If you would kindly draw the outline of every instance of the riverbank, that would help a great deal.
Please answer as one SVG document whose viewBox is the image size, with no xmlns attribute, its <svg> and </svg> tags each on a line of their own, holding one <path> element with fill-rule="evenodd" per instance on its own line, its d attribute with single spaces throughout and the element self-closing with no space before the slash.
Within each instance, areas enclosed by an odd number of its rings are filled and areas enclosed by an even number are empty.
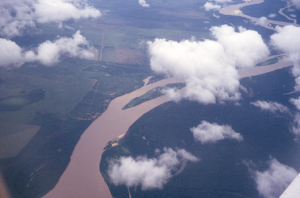
<svg viewBox="0 0 300 198">
<path fill-rule="evenodd" d="M 70 163 L 57 184 L 54 189 L 44 196 L 45 198 L 68 197 L 87 197 L 91 198 L 96 197 L 106 198 L 111 197 L 110 191 L 103 178 L 99 170 L 99 164 L 103 150 L 107 143 L 107 142 L 120 135 L 125 133 L 134 122 L 145 113 L 169 100 L 166 96 L 162 96 L 143 103 L 135 107 L 124 110 L 121 109 L 130 101 L 134 98 L 142 95 L 153 88 L 167 84 L 180 82 L 179 80 L 172 78 L 168 78 L 143 87 L 130 93 L 114 99 L 109 105 L 107 110 L 88 127 L 81 137 L 72 154 Z M 245 70 L 239 70 L 240 79 L 241 78 L 259 75 L 283 68 L 291 65 L 292 64 L 281 59 L 279 62 L 271 65 L 256 67 Z"/>
<path fill-rule="evenodd" d="M 110 192 L 99 170 L 99 164 L 103 150 L 107 143 L 107 142 L 120 135 L 126 132 L 131 125 L 140 117 L 145 113 L 169 100 L 165 95 L 154 99 L 132 108 L 126 110 L 122 110 L 123 107 L 134 98 L 142 95 L 153 88 L 167 84 L 180 82 L 179 80 L 172 78 L 168 78 L 143 87 L 128 94 L 119 97 L 112 100 L 107 109 L 103 114 L 92 123 L 82 135 L 73 152 L 70 163 L 57 184 L 54 189 L 44 196 L 45 198 L 68 197 L 87 197 L 91 198 L 96 197 L 106 198 L 111 196 Z"/>
<path fill-rule="evenodd" d="M 248 19 L 255 23 L 257 23 L 257 25 L 259 25 L 268 29 L 275 30 L 272 26 L 273 25 L 278 25 L 283 26 L 290 25 L 299 26 L 298 24 L 272 20 L 267 19 L 262 23 L 258 23 L 260 19 L 261 18 L 258 18 L 243 14 L 243 13 L 240 9 L 243 7 L 258 4 L 260 4 L 264 2 L 264 0 L 252 0 L 251 2 L 247 2 L 240 4 L 232 5 L 225 7 L 224 7 L 218 12 L 221 14 L 226 15 L 243 17 Z"/>
<path fill-rule="evenodd" d="M 125 133 L 132 124 L 141 116 L 152 109 L 170 100 L 165 96 L 161 96 L 143 103 L 137 106 L 124 110 L 121 109 L 133 99 L 142 95 L 148 91 L 156 87 L 172 83 L 182 82 L 173 78 L 168 78 L 143 87 L 128 94 L 118 97 L 111 101 L 106 111 L 92 123 L 82 135 L 73 152 L 70 163 L 57 184 L 54 189 L 44 196 L 45 198 L 68 197 L 87 197 L 92 198 L 97 197 L 106 198 L 111 197 L 110 191 L 103 178 L 99 170 L 99 165 L 104 147 L 106 146 L 107 142 L 120 135 Z M 262 66 L 238 71 L 241 78 L 259 75 L 266 73 L 292 65 L 291 63 L 281 60 L 277 63 L 266 66 Z M 258 18 L 251 17 L 238 12 L 241 7 L 260 3 L 264 0 L 254 0 L 250 3 L 229 6 L 220 10 L 221 14 L 245 17 L 253 21 L 258 21 Z M 280 25 L 286 25 L 290 23 L 280 22 L 269 20 L 267 22 Z M 266 24 L 266 28 L 270 28 L 270 26 Z M 182 171 L 185 165 L 183 164 Z"/>
</svg>

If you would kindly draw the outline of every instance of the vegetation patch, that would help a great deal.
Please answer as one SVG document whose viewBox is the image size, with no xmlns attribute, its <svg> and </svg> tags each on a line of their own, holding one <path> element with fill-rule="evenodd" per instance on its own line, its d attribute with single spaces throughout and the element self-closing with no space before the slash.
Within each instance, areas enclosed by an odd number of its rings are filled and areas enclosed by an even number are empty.
<svg viewBox="0 0 300 198">
<path fill-rule="evenodd" d="M 184 87 L 185 87 L 185 83 L 175 83 L 171 84 L 168 84 L 164 86 L 157 87 L 147 92 L 143 95 L 139 97 L 137 97 L 133 99 L 127 104 L 124 106 L 122 110 L 123 110 L 136 106 L 145 102 L 153 99 L 163 95 L 162 90 L 167 89 L 172 89 L 170 88 L 176 89 L 180 89 Z"/>
<path fill-rule="evenodd" d="M 0 111 L 17 111 L 21 109 L 21 108 L 25 106 L 39 101 L 45 98 L 45 90 L 43 89 L 35 89 L 26 94 L 19 96 L 13 96 L 1 99 L 0 102 Z"/>
<path fill-rule="evenodd" d="M 107 146 L 105 151 L 102 155 L 99 169 L 105 181 L 108 185 L 112 194 L 113 197 L 116 198 L 128 197 L 128 190 L 126 186 L 115 186 L 110 180 L 107 170 L 109 169 L 111 160 L 112 161 L 118 161 L 120 157 L 125 157 L 132 156 L 131 152 L 126 147 L 117 145 L 118 146 L 112 146 L 111 141 Z M 121 139 L 119 142 L 120 142 L 123 140 Z"/>
<path fill-rule="evenodd" d="M 284 68 L 267 74 L 241 79 L 241 85 L 247 89 L 249 93 L 242 93 L 242 100 L 239 101 L 240 106 L 233 103 L 205 105 L 183 99 L 180 103 L 168 102 L 146 113 L 131 126 L 118 146 L 126 148 L 130 152 L 132 157 L 142 156 L 153 157 L 155 149 L 161 149 L 165 147 L 174 149 L 182 148 L 200 158 L 201 162 L 193 163 L 187 163 L 186 168 L 179 174 L 169 179 L 168 183 L 164 185 L 163 189 L 142 190 L 140 186 L 129 188 L 132 197 L 194 197 L 214 198 L 221 197 L 227 198 L 252 197 L 259 197 L 255 184 L 250 176 L 244 161 L 251 161 L 256 164 L 259 171 L 265 169 L 263 162 L 269 160 L 271 156 L 279 160 L 288 166 L 299 167 L 300 163 L 298 157 L 300 153 L 298 143 L 294 141 L 295 136 L 289 130 L 292 117 L 288 114 L 274 114 L 255 107 L 250 103 L 257 100 L 275 101 L 286 106 L 293 112 L 297 112 L 297 108 L 289 102 L 290 97 L 297 98 L 299 93 L 287 96 L 282 94 L 292 91 L 295 84 L 294 79 L 288 68 Z M 213 144 L 203 144 L 195 141 L 190 128 L 198 125 L 203 120 L 212 123 L 217 123 L 221 125 L 230 124 L 233 129 L 242 135 L 244 140 L 240 142 L 229 139 L 219 141 Z M 128 191 L 125 185 L 114 186 L 108 180 L 107 184 L 115 198 L 120 194 L 127 195 Z M 116 147 L 112 147 L 112 149 L 105 151 L 102 156 L 115 156 Z M 100 172 L 105 172 L 107 166 L 101 160 Z"/>
<path fill-rule="evenodd" d="M 145 63 L 146 57 L 142 52 L 134 50 L 127 48 L 115 48 L 117 49 L 105 47 L 103 50 L 103 61 L 107 62 L 118 63 L 116 64 L 135 65 L 140 65 Z"/>
<path fill-rule="evenodd" d="M 283 56 L 279 56 L 275 57 L 266 61 L 260 63 L 255 66 L 264 66 L 274 64 L 278 62 L 279 60 L 283 58 Z"/>
<path fill-rule="evenodd" d="M 15 133 L 11 133 L 11 131 L 9 131 L 10 135 L 5 136 L 1 138 L 0 139 L 0 159 L 9 158 L 17 156 L 19 153 L 27 144 L 30 141 L 40 128 L 40 126 L 32 125 L 22 125 L 18 127 L 21 130 Z"/>
</svg>

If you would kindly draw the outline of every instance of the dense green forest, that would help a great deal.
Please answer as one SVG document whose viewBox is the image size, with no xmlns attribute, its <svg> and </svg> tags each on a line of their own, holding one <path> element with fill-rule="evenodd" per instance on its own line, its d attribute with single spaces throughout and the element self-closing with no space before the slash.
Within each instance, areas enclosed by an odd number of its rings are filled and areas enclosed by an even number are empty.
<svg viewBox="0 0 300 198">
<path fill-rule="evenodd" d="M 188 163 L 182 173 L 171 178 L 162 190 L 141 190 L 140 186 L 130 188 L 131 197 L 208 197 L 259 197 L 254 181 L 247 169 L 246 162 L 253 162 L 258 170 L 264 170 L 267 166 L 266 161 L 273 157 L 285 164 L 294 167 L 300 167 L 300 160 L 294 156 L 299 155 L 299 145 L 294 140 L 294 135 L 289 129 L 292 123 L 292 115 L 288 113 L 273 113 L 259 109 L 249 103 L 258 100 L 275 101 L 288 106 L 292 113 L 296 111 L 295 107 L 289 103 L 289 98 L 299 96 L 299 93 L 285 95 L 293 90 L 294 80 L 290 72 L 290 67 L 270 73 L 254 77 L 241 79 L 241 84 L 247 89 L 239 103 L 229 103 L 213 105 L 205 105 L 184 100 L 179 103 L 169 102 L 158 107 L 145 114 L 130 127 L 124 138 L 119 141 L 119 145 L 105 151 L 102 157 L 100 169 L 107 182 L 114 197 L 125 197 L 129 195 L 126 186 L 114 186 L 107 177 L 108 161 L 123 156 L 134 156 L 146 155 L 150 158 L 154 156 L 154 149 L 167 147 L 175 149 L 183 148 L 200 158 L 201 162 L 193 163 Z M 212 144 L 202 144 L 194 140 L 190 128 L 198 125 L 203 120 L 224 125 L 229 124 L 237 132 L 243 136 L 244 140 L 240 142 L 228 139 Z"/>
</svg>

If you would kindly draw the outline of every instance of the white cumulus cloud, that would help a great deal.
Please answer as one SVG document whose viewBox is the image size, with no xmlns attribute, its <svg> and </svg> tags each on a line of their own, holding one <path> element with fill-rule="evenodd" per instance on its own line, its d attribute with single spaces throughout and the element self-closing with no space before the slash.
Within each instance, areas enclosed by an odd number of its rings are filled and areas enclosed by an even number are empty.
<svg viewBox="0 0 300 198">
<path fill-rule="evenodd" d="M 241 68 L 254 67 L 255 64 L 265 58 L 269 55 L 269 50 L 267 46 L 264 42 L 261 36 L 258 32 L 252 30 L 248 30 L 242 27 L 238 28 L 239 32 L 235 32 L 233 27 L 224 25 L 220 27 L 212 27 L 211 29 L 212 33 L 216 38 L 218 42 L 222 45 L 224 49 L 226 54 L 230 60 L 233 60 L 235 64 L 234 64 L 237 68 Z"/>
<path fill-rule="evenodd" d="M 150 5 L 145 2 L 147 1 L 143 0 L 139 0 L 139 4 L 143 7 L 150 7 Z"/>
<path fill-rule="evenodd" d="M 60 22 L 65 21 L 70 19 L 91 18 L 96 18 L 101 15 L 100 11 L 94 8 L 89 5 L 83 0 L 2 0 L 0 3 L 0 35 L 7 37 L 13 37 L 21 34 L 23 30 L 27 27 L 35 27 L 35 22 L 43 23 L 54 22 Z"/>
<path fill-rule="evenodd" d="M 195 162 L 199 161 L 199 159 L 183 149 L 180 149 L 176 151 L 170 148 L 164 148 L 164 153 L 160 154 L 157 158 L 148 158 L 144 156 L 140 156 L 136 158 L 128 157 L 120 157 L 119 162 L 113 161 L 111 162 L 108 174 L 113 184 L 118 185 L 125 185 L 129 187 L 137 185 L 141 186 L 143 190 L 156 188 L 161 189 L 167 182 L 172 176 L 172 171 L 175 171 L 178 166 L 183 159 L 190 161 Z"/>
<path fill-rule="evenodd" d="M 34 4 L 34 6 L 35 10 L 34 15 L 37 21 L 41 23 L 54 22 L 58 22 L 65 21 L 70 19 L 91 18 L 96 18 L 100 16 L 100 11 L 88 5 L 87 5 L 85 1 L 77 0 L 39 0 L 38 3 Z"/>
<path fill-rule="evenodd" d="M 291 103 L 295 105 L 298 110 L 300 110 L 300 96 L 298 99 L 292 98 L 290 100 Z"/>
<path fill-rule="evenodd" d="M 295 5 L 296 8 L 299 9 L 300 9 L 300 0 L 291 0 L 292 4 Z"/>
<path fill-rule="evenodd" d="M 26 51 L 20 48 L 15 42 L 5 39 L 0 38 L 0 60 L 1 58 L 0 66 L 5 67 L 16 67 L 21 66 L 25 62 L 29 62 L 38 61 L 45 65 L 49 66 L 59 61 L 60 56 L 63 54 L 72 57 L 77 57 L 87 59 L 94 59 L 94 48 L 90 46 L 87 40 L 80 33 L 80 31 L 77 31 L 72 38 L 63 37 L 53 42 L 51 41 L 47 41 L 41 44 L 34 50 Z"/>
<path fill-rule="evenodd" d="M 161 92 L 164 94 L 170 99 L 176 102 L 179 102 L 181 100 L 181 96 L 179 90 L 177 89 L 171 88 L 167 88 L 169 89 L 163 89 Z"/>
<path fill-rule="evenodd" d="M 296 113 L 294 117 L 294 120 L 292 125 L 291 130 L 296 136 L 295 140 L 299 139 L 300 135 L 300 114 L 298 113 Z M 298 110 L 300 110 L 300 96 L 298 99 L 292 98 L 290 100 L 291 103 L 295 105 Z"/>
<path fill-rule="evenodd" d="M 287 54 L 289 60 L 293 62 L 293 74 L 296 78 L 296 85 L 297 83 L 296 89 L 300 91 L 300 38 L 300 27 L 297 27 L 292 25 L 288 25 L 288 26 L 281 27 L 277 26 L 276 29 L 277 33 L 273 34 L 271 37 L 271 44 L 278 49 Z"/>
<path fill-rule="evenodd" d="M 259 25 L 264 26 L 268 24 L 267 21 L 269 20 L 267 18 L 263 16 L 264 17 L 260 17 L 258 20 L 255 24 L 255 25 Z"/>
<path fill-rule="evenodd" d="M 182 98 L 184 98 L 206 104 L 227 101 L 235 101 L 241 98 L 239 91 L 240 86 L 237 68 L 253 67 L 258 62 L 269 56 L 269 51 L 261 36 L 255 31 L 251 30 L 247 30 L 241 27 L 239 28 L 239 32 L 235 32 L 234 28 L 230 26 L 224 25 L 219 27 L 212 27 L 211 31 L 216 41 L 211 40 L 197 41 L 192 39 L 179 42 L 163 39 L 156 39 L 152 42 L 148 41 L 148 47 L 150 58 L 150 63 L 152 70 L 158 73 L 177 78 L 186 82 L 186 88 L 184 92 L 169 91 L 169 95 L 174 95 L 176 101 Z"/>
<path fill-rule="evenodd" d="M 232 2 L 232 0 L 208 0 L 210 1 L 214 1 L 218 3 L 225 3 Z"/>
<path fill-rule="evenodd" d="M 297 113 L 294 118 L 294 122 L 292 127 L 291 130 L 296 136 L 295 140 L 296 139 L 299 139 L 300 137 L 300 114 L 298 113 Z"/>
<path fill-rule="evenodd" d="M 268 163 L 269 163 L 269 168 L 266 170 L 261 172 L 259 171 L 254 171 L 252 170 L 257 187 L 258 192 L 265 198 L 278 198 L 284 191 L 297 175 L 298 174 L 296 170 L 286 165 L 282 164 L 275 159 L 271 159 Z"/>
<path fill-rule="evenodd" d="M 276 102 L 266 101 L 254 101 L 256 102 L 251 102 L 251 104 L 262 109 L 262 110 L 269 111 L 273 113 L 278 112 L 284 113 L 288 113 L 289 111 L 289 109 L 285 106 L 281 104 Z"/>
<path fill-rule="evenodd" d="M 231 127 L 232 126 L 224 125 L 219 125 L 215 123 L 210 123 L 206 121 L 202 121 L 197 127 L 194 127 L 190 129 L 193 134 L 195 141 L 199 141 L 203 144 L 208 143 L 214 143 L 221 140 L 228 139 L 235 139 L 239 141 L 243 140 L 242 134 L 241 136 L 240 134 L 235 132 Z"/>
<path fill-rule="evenodd" d="M 217 11 L 221 9 L 221 6 L 219 5 L 208 2 L 207 1 L 204 5 L 205 10 L 208 11 L 213 10 L 217 10 Z"/>
<path fill-rule="evenodd" d="M 233 1 L 231 0 L 208 0 L 210 1 L 214 1 L 216 4 L 210 2 L 206 2 L 203 7 L 205 7 L 203 8 L 207 11 L 213 10 L 218 11 L 222 8 L 221 5 L 218 4 L 223 4 L 228 3 Z"/>
<path fill-rule="evenodd" d="M 272 13 L 273 14 L 269 14 L 268 17 L 273 18 L 277 16 L 276 14 Z"/>
<path fill-rule="evenodd" d="M 24 60 L 22 49 L 14 42 L 6 39 L 0 38 L 0 66 L 3 67 L 13 66 L 17 66 L 17 67 L 23 64 L 23 58 Z"/>
</svg>

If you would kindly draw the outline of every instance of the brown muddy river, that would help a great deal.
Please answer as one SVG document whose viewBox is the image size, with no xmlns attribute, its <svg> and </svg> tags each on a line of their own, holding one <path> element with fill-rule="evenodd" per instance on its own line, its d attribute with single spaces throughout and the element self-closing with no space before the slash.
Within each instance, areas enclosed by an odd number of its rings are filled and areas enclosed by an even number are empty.
<svg viewBox="0 0 300 198">
<path fill-rule="evenodd" d="M 221 14 L 225 15 L 238 16 L 243 17 L 249 19 L 253 22 L 258 22 L 259 20 L 259 18 L 257 18 L 243 14 L 240 8 L 251 5 L 259 4 L 264 2 L 264 0 L 251 0 L 253 1 L 243 3 L 241 4 L 231 5 L 223 8 L 218 12 Z M 270 24 L 283 26 L 287 25 L 291 25 L 300 26 L 297 24 L 280 21 L 271 20 L 267 19 L 262 26 L 266 28 L 274 30 L 274 28 Z"/>
<path fill-rule="evenodd" d="M 65 171 L 62 175 L 58 183 L 53 190 L 43 197 L 50 198 L 56 198 L 60 197 L 67 198 L 74 198 L 76 197 L 81 198 L 85 197 L 92 198 L 102 198 L 111 197 L 110 192 L 99 170 L 99 165 L 103 151 L 103 148 L 106 146 L 107 142 L 120 135 L 125 133 L 134 122 L 145 113 L 159 105 L 168 101 L 168 98 L 164 96 L 159 97 L 132 108 L 126 110 L 122 110 L 123 107 L 134 98 L 143 95 L 148 91 L 158 86 L 161 86 L 170 83 L 181 82 L 173 78 L 169 78 L 143 87 L 128 94 L 116 98 L 110 102 L 107 110 L 90 125 L 82 135 L 73 152 L 70 163 Z"/>
<path fill-rule="evenodd" d="M 109 189 L 100 173 L 99 166 L 104 147 L 106 146 L 107 142 L 120 135 L 125 133 L 134 122 L 145 113 L 169 100 L 166 96 L 162 96 L 143 103 L 137 106 L 124 110 L 121 109 L 133 99 L 144 94 L 148 91 L 156 87 L 172 83 L 181 82 L 173 78 L 168 78 L 143 87 L 128 94 L 116 98 L 110 102 L 107 110 L 90 125 L 82 135 L 73 152 L 70 163 L 57 184 L 54 189 L 44 196 L 46 198 L 56 198 L 60 197 L 65 198 L 110 198 L 111 196 Z M 292 63 L 281 60 L 278 63 L 266 66 L 262 66 L 238 71 L 241 78 L 258 75 L 266 73 L 292 65 Z M 236 17 L 235 11 L 244 6 L 263 2 L 263 0 L 252 0 L 254 2 L 229 6 L 222 9 L 219 13 L 230 15 L 235 15 Z M 239 15 L 248 18 L 252 20 L 254 18 L 240 13 Z M 277 24 L 286 23 L 282 22 L 275 22 Z M 269 22 L 274 23 L 270 19 Z"/>
<path fill-rule="evenodd" d="M 114 99 L 109 105 L 107 110 L 88 127 L 81 137 L 72 154 L 70 163 L 57 184 L 54 189 L 44 196 L 46 198 L 55 198 L 59 197 L 70 198 L 80 198 L 85 197 L 94 198 L 107 198 L 112 196 L 99 170 L 99 165 L 103 151 L 103 148 L 106 146 L 107 142 L 120 135 L 125 133 L 134 122 L 145 113 L 169 100 L 166 96 L 162 96 L 125 110 L 121 109 L 134 98 L 142 95 L 153 88 L 170 83 L 181 82 L 173 78 L 168 78 L 143 87 L 130 93 Z M 244 70 L 239 70 L 239 74 L 241 78 L 258 75 L 266 73 L 292 65 L 290 64 L 292 63 L 281 60 L 278 63 L 266 66 L 262 66 Z"/>
</svg>

